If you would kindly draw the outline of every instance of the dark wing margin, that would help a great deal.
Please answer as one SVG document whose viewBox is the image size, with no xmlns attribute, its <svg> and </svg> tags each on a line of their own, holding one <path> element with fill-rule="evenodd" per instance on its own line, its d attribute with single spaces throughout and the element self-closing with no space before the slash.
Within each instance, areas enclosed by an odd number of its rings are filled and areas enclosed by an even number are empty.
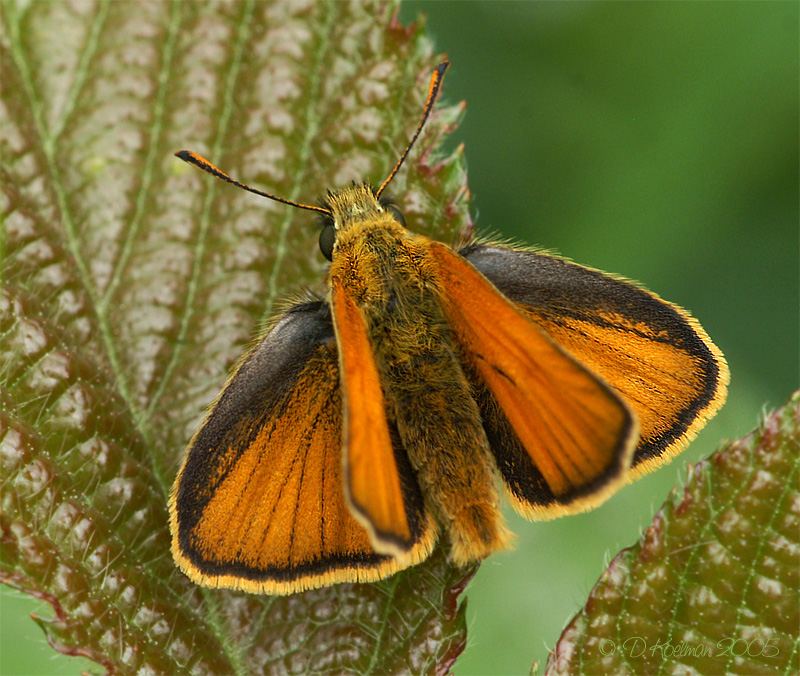
<svg viewBox="0 0 800 676">
<path fill-rule="evenodd" d="M 638 475 L 651 471 L 679 453 L 724 403 L 729 374 L 724 357 L 697 321 L 681 308 L 626 280 L 547 254 L 492 245 L 473 244 L 459 252 L 532 320 L 545 330 L 558 344 L 613 386 L 628 402 L 639 418 L 641 439 L 634 455 L 633 474 Z M 501 420 L 493 431 L 498 443 L 506 435 Z"/>
</svg>

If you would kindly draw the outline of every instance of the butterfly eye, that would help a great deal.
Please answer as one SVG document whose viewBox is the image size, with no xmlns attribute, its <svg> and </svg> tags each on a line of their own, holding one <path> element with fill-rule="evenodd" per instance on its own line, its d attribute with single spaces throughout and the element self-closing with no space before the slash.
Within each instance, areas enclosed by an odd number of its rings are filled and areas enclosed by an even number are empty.
<svg viewBox="0 0 800 676">
<path fill-rule="evenodd" d="M 331 224 L 325 224 L 320 232 L 319 239 L 319 244 L 320 250 L 323 255 L 328 261 L 332 261 L 332 257 L 333 249 L 336 237 L 335 232 L 335 227 Z"/>
<path fill-rule="evenodd" d="M 385 210 L 388 211 L 397 222 L 404 227 L 406 227 L 405 219 L 401 211 L 394 205 L 389 204 L 384 206 Z"/>
</svg>

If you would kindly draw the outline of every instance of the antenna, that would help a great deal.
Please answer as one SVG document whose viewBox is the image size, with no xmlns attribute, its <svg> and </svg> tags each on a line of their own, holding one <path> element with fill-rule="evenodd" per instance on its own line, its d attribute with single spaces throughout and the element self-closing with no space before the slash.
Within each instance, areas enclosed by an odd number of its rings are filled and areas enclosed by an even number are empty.
<svg viewBox="0 0 800 676">
<path fill-rule="evenodd" d="M 450 64 L 446 59 L 437 66 L 432 75 L 428 93 L 423 112 L 422 118 L 415 133 L 394 168 L 375 193 L 375 197 L 379 197 L 382 192 L 397 173 L 418 137 L 432 110 L 445 73 Z"/>
<path fill-rule="evenodd" d="M 182 150 L 175 153 L 176 157 L 218 178 L 250 192 L 290 206 L 331 215 L 331 211 L 327 208 L 294 202 L 254 188 L 234 179 L 219 169 L 203 157 L 189 150 Z M 375 193 L 377 199 L 399 170 L 417 139 L 432 110 L 445 73 L 449 65 L 449 61 L 445 60 L 440 63 L 433 72 L 421 120 L 414 134 L 394 168 Z"/>
<path fill-rule="evenodd" d="M 253 193 L 273 200 L 282 203 L 299 208 L 323 213 L 331 215 L 330 210 L 322 207 L 304 204 L 288 200 L 259 190 L 251 187 L 232 178 L 223 172 L 203 157 L 191 151 L 186 150 L 182 150 L 175 153 L 175 156 L 188 163 L 193 165 L 214 176 Z"/>
</svg>

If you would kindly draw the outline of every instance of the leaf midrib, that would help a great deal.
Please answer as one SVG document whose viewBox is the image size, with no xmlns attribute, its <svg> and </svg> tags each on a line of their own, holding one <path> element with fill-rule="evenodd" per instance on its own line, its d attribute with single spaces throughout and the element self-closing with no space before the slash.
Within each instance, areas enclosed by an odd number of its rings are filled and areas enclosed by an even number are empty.
<svg viewBox="0 0 800 676">
<path fill-rule="evenodd" d="M 194 302 L 197 295 L 202 271 L 202 263 L 207 247 L 208 233 L 211 221 L 211 209 L 216 194 L 217 184 L 213 180 L 205 194 L 186 301 L 173 351 L 164 371 L 159 387 L 154 392 L 146 412 L 147 419 L 153 415 L 179 362 L 191 320 L 195 313 Z M 322 65 L 329 48 L 331 31 L 334 25 L 334 14 L 328 1 L 325 21 L 319 34 L 320 42 L 311 71 L 308 101 L 306 108 L 306 124 L 298 156 L 297 167 L 305 167 L 309 161 L 311 144 L 319 129 L 319 117 L 316 113 Z M 255 6 L 255 0 L 248 0 L 239 24 L 231 66 L 227 77 L 222 109 L 219 119 L 218 132 L 210 154 L 214 160 L 222 153 L 233 110 L 235 88 L 241 68 L 244 49 L 250 32 L 247 28 Z M 226 654 L 237 676 L 244 676 L 248 673 L 244 643 L 227 634 L 219 593 L 203 588 L 203 596 L 209 611 L 209 623 L 221 644 L 225 647 Z M 275 260 L 268 284 L 268 293 L 265 314 L 271 313 L 273 303 L 278 294 L 277 282 L 280 271 L 288 252 L 286 243 L 293 216 L 291 212 L 287 212 L 278 231 Z M 295 200 L 305 180 L 305 173 L 297 170 L 289 199 Z"/>
</svg>

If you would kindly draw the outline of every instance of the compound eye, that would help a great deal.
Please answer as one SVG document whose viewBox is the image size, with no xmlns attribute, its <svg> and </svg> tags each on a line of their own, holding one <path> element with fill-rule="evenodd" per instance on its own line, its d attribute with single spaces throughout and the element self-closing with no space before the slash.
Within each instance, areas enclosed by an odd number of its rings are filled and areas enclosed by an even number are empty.
<svg viewBox="0 0 800 676">
<path fill-rule="evenodd" d="M 330 224 L 325 224 L 320 232 L 319 239 L 319 245 L 321 253 L 328 261 L 332 261 L 332 257 L 333 249 L 336 237 L 334 225 Z"/>
<path fill-rule="evenodd" d="M 396 206 L 390 204 L 383 206 L 401 226 L 406 227 L 405 219 L 402 213 Z"/>
</svg>

